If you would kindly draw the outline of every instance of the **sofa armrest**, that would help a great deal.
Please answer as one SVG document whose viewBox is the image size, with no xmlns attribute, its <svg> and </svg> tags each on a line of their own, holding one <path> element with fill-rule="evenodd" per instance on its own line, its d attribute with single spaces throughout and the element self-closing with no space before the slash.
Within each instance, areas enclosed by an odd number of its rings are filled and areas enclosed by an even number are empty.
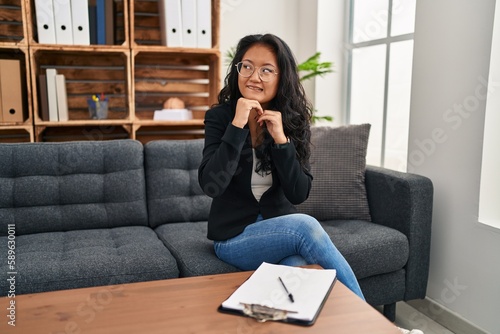
<svg viewBox="0 0 500 334">
<path fill-rule="evenodd" d="M 431 180 L 426 177 L 414 174 L 395 171 L 379 167 L 367 166 L 365 176 L 365 181 L 372 222 L 396 229 L 407 236 L 409 243 L 409 257 L 406 267 L 406 285 L 405 300 L 425 298 L 429 269 L 432 213 L 433 203 L 433 185 Z"/>
</svg>

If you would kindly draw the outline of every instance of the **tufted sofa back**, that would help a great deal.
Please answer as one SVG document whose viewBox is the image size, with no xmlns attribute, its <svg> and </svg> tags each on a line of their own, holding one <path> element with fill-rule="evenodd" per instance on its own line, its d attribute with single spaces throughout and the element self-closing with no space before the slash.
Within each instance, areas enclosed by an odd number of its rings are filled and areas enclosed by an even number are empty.
<svg viewBox="0 0 500 334">
<path fill-rule="evenodd" d="M 143 144 L 134 140 L 114 140 L 112 141 L 100 141 L 49 143 L 0 144 L 0 236 L 5 236 L 8 230 L 8 224 L 15 224 L 16 235 L 48 232 L 139 225 L 148 225 L 143 160 Z"/>
<path fill-rule="evenodd" d="M 198 168 L 202 158 L 203 139 L 195 139 L 193 140 L 162 140 L 148 142 L 145 146 L 145 165 L 149 219 L 150 226 L 154 228 L 164 223 L 207 221 L 211 202 L 211 198 L 204 194 L 198 182 Z"/>
</svg>

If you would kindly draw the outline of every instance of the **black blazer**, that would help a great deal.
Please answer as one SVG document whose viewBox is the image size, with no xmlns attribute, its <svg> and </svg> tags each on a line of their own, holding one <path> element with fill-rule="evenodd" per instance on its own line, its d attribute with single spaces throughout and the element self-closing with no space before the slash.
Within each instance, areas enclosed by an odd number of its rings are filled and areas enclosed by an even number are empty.
<svg viewBox="0 0 500 334">
<path fill-rule="evenodd" d="M 259 213 L 265 219 L 297 212 L 293 204 L 299 204 L 307 199 L 312 184 L 312 175 L 301 167 L 296 157 L 296 151 L 293 142 L 287 145 L 271 148 L 272 168 L 272 185 L 262 196 L 259 203 L 255 198 L 251 189 L 251 178 L 253 166 L 253 159 L 251 141 L 248 126 L 243 129 L 231 125 L 235 112 L 228 103 L 208 110 L 205 116 L 205 141 L 202 160 L 198 172 L 199 183 L 204 192 L 213 199 L 208 220 L 208 238 L 212 240 L 225 240 L 235 236 L 242 232 L 247 225 L 254 223 Z"/>
</svg>

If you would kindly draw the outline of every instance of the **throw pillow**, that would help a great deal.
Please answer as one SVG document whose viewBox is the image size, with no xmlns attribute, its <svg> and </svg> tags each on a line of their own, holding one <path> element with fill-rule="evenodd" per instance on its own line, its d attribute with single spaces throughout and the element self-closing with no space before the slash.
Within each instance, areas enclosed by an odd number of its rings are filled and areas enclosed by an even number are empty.
<svg viewBox="0 0 500 334">
<path fill-rule="evenodd" d="M 310 215 L 321 221 L 328 220 L 360 220 L 371 221 L 365 185 L 366 154 L 371 124 L 361 124 L 336 127 L 311 127 L 312 133 L 311 139 L 312 145 L 310 162 L 313 179 L 312 188 L 308 199 L 297 207 L 299 211 Z"/>
</svg>

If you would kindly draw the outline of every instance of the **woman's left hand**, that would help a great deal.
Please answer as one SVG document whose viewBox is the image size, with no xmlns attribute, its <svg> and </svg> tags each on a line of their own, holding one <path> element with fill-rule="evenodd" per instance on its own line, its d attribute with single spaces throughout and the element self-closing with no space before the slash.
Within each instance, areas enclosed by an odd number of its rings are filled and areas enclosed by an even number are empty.
<svg viewBox="0 0 500 334">
<path fill-rule="evenodd" d="M 272 110 L 263 110 L 265 111 L 260 111 L 257 121 L 261 127 L 264 122 L 269 134 L 273 137 L 275 144 L 283 144 L 287 142 L 287 138 L 284 133 L 281 112 Z"/>
</svg>

